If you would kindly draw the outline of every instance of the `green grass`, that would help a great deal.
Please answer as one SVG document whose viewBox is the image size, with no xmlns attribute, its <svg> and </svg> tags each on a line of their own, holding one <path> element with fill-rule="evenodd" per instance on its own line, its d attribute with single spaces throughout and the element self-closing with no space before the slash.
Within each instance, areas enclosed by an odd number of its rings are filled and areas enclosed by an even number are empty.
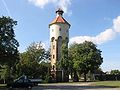
<svg viewBox="0 0 120 90">
<path fill-rule="evenodd" d="M 120 81 L 101 81 L 97 82 L 93 82 L 92 85 L 97 86 L 103 86 L 116 87 L 120 87 Z"/>
<path fill-rule="evenodd" d="M 6 84 L 0 84 L 0 88 L 6 88 Z"/>
<path fill-rule="evenodd" d="M 6 84 L 0 84 L 0 87 L 2 87 L 6 86 Z"/>
</svg>

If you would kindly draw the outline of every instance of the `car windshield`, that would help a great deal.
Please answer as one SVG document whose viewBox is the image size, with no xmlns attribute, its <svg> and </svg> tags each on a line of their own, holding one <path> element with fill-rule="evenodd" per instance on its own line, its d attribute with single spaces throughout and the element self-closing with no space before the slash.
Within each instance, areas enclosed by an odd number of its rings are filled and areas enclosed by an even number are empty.
<svg viewBox="0 0 120 90">
<path fill-rule="evenodd" d="M 24 82 L 29 82 L 29 80 L 27 79 L 25 79 Z"/>
<path fill-rule="evenodd" d="M 23 79 L 20 79 L 15 82 L 22 83 L 23 81 Z"/>
</svg>

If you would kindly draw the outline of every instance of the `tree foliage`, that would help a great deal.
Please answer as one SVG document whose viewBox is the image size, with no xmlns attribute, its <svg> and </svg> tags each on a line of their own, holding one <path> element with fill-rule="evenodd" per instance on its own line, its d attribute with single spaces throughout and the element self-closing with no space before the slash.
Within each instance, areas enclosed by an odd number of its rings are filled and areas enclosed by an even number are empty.
<svg viewBox="0 0 120 90">
<path fill-rule="evenodd" d="M 44 59 L 45 61 L 46 57 L 46 52 L 44 48 L 43 47 L 41 42 L 36 42 L 38 43 L 32 42 L 34 43 L 31 43 L 29 47 L 27 49 L 27 51 L 26 51 L 29 57 L 29 61 L 31 58 L 31 61 L 35 60 L 35 61 L 39 62 Z"/>
<path fill-rule="evenodd" d="M 80 44 L 74 44 L 70 46 L 69 50 L 71 58 L 73 61 L 73 67 L 74 71 L 77 71 L 84 74 L 84 79 L 86 82 L 86 75 L 90 70 L 90 72 L 94 72 L 94 70 L 99 68 L 103 61 L 103 58 L 101 56 L 101 51 L 98 49 L 97 48 L 95 44 L 91 42 L 85 41 L 84 43 Z"/>
<path fill-rule="evenodd" d="M 120 75 L 120 71 L 118 70 L 112 70 L 111 69 L 110 74 L 115 75 Z"/>
<path fill-rule="evenodd" d="M 68 70 L 69 65 L 68 56 L 68 48 L 66 44 L 64 43 L 63 42 L 61 49 L 61 57 L 59 62 L 58 63 L 58 67 L 63 70 Z"/>
<path fill-rule="evenodd" d="M 59 62 L 58 60 L 57 66 L 58 64 L 58 69 L 62 70 L 64 73 L 64 77 L 63 81 L 68 81 L 69 80 L 68 75 L 69 77 L 69 71 L 68 73 L 69 68 L 69 64 L 68 53 L 68 45 L 65 43 L 63 43 L 61 49 L 61 57 Z"/>
<path fill-rule="evenodd" d="M 18 47 L 19 45 L 18 41 L 15 39 L 14 26 L 17 25 L 17 21 L 15 21 L 9 17 L 3 17 L 5 16 L 1 17 L 0 18 L 0 64 L 3 69 L 2 69 L 1 73 L 2 75 L 0 76 L 6 76 L 5 73 L 8 73 L 8 76 L 11 77 L 12 71 L 14 68 L 19 59 Z"/>
<path fill-rule="evenodd" d="M 43 47 L 41 42 L 37 43 L 33 42 L 35 43 L 30 44 L 30 46 L 28 46 L 27 50 L 24 52 L 20 54 L 20 62 L 17 64 L 16 69 L 17 69 L 16 72 L 18 75 L 19 76 L 23 75 L 24 74 L 30 77 L 31 78 L 43 78 L 44 80 L 45 76 L 45 75 L 48 71 L 49 66 L 47 61 L 45 60 L 47 60 L 49 55 L 47 54 L 50 54 L 46 51 L 45 50 Z"/>
<path fill-rule="evenodd" d="M 19 44 L 15 38 L 14 27 L 16 24 L 17 26 L 17 22 L 12 19 L 9 17 L 4 17 L 4 16 L 0 18 L 0 63 L 3 64 L 10 64 L 12 67 L 12 63 L 13 65 L 15 61 L 18 60 L 18 52 L 17 47 L 18 49 Z"/>
</svg>

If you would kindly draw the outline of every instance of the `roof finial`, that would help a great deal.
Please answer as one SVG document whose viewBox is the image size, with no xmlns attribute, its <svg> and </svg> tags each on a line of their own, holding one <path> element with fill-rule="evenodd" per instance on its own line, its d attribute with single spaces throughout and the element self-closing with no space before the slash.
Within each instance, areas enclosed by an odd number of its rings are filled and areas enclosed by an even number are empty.
<svg viewBox="0 0 120 90">
<path fill-rule="evenodd" d="M 58 8 L 57 12 L 56 10 L 57 15 L 62 16 L 64 12 L 61 8 Z"/>
</svg>

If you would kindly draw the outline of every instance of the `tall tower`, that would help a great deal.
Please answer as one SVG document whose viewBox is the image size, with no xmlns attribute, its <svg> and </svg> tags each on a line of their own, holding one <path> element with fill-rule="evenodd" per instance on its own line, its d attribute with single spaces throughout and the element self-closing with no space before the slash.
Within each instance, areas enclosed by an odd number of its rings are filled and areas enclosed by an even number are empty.
<svg viewBox="0 0 120 90">
<path fill-rule="evenodd" d="M 61 49 L 63 41 L 68 45 L 69 39 L 69 32 L 70 24 L 64 19 L 62 15 L 63 15 L 64 11 L 62 9 L 58 9 L 56 12 L 56 14 L 57 14 L 55 19 L 49 24 L 50 32 L 50 37 L 51 51 L 51 71 L 54 72 L 53 75 L 54 78 L 56 78 L 56 74 L 57 68 L 56 66 L 57 62 L 61 61 L 60 60 L 61 54 Z"/>
</svg>

